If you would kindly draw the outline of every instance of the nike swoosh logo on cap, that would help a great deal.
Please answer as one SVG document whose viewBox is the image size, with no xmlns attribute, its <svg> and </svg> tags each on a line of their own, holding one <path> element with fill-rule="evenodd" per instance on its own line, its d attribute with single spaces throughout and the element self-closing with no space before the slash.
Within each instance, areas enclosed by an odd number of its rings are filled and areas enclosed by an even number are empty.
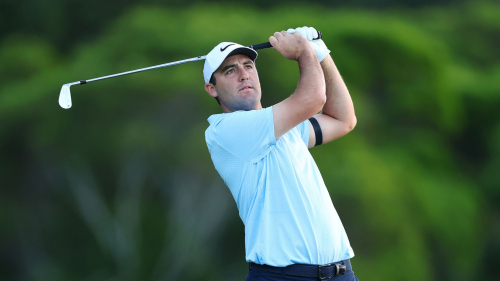
<svg viewBox="0 0 500 281">
<path fill-rule="evenodd" d="M 229 44 L 223 48 L 220 49 L 221 52 L 224 52 L 229 46 L 234 45 L 236 44 Z"/>
</svg>

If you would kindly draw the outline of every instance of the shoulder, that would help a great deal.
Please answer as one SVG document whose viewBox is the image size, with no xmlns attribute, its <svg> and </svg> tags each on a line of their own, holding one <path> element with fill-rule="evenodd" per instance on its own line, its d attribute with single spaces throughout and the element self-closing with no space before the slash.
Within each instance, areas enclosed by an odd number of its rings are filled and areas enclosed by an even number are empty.
<svg viewBox="0 0 500 281">
<path fill-rule="evenodd" d="M 207 130 L 220 128 L 221 127 L 230 127 L 232 130 L 234 126 L 240 129 L 244 129 L 244 127 L 259 125 L 255 122 L 261 122 L 267 119 L 272 119 L 272 107 L 270 107 L 257 110 L 239 111 L 228 113 L 224 113 L 211 115 L 208 119 L 209 124 L 210 124 Z"/>
<path fill-rule="evenodd" d="M 208 146 L 217 146 L 222 147 L 226 150 L 245 159 L 249 159 L 263 151 L 267 151 L 268 147 L 275 144 L 272 107 L 260 109 L 261 110 L 240 111 L 229 113 L 212 115 L 208 120 L 210 124 L 205 133 L 206 139 Z"/>
</svg>

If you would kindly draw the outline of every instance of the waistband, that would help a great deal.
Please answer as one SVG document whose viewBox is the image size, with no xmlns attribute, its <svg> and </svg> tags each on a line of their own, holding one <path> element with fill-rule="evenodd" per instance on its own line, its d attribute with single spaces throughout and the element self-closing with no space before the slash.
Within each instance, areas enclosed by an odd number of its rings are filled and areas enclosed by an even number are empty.
<svg viewBox="0 0 500 281">
<path fill-rule="evenodd" d="M 338 275 L 344 274 L 348 270 L 352 270 L 351 264 L 349 259 L 342 261 L 324 265 L 295 264 L 290 265 L 286 267 L 275 267 L 267 265 L 262 265 L 254 263 L 253 262 L 249 263 L 249 271 L 261 271 L 277 273 L 284 275 L 304 277 L 314 278 L 318 278 L 318 280 L 323 280 L 332 278 Z"/>
</svg>

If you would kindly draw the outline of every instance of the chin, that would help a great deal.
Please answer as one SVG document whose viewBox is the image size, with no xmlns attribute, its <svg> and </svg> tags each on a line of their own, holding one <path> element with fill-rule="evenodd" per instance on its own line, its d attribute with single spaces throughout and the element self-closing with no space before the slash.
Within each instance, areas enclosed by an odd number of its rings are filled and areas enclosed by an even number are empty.
<svg viewBox="0 0 500 281">
<path fill-rule="evenodd" d="M 243 103 L 235 105 L 234 105 L 231 107 L 235 110 L 232 111 L 237 111 L 241 110 L 246 111 L 254 110 L 256 107 L 256 103 L 254 102 L 250 102 L 252 103 Z"/>
<path fill-rule="evenodd" d="M 221 101 L 227 109 L 234 112 L 235 111 L 242 111 L 240 110 L 246 111 L 260 109 L 260 102 L 258 98 L 257 97 L 257 93 L 244 97 L 240 97 L 235 99 L 223 101 L 221 99 Z"/>
<path fill-rule="evenodd" d="M 252 106 L 245 106 L 243 107 L 239 107 L 241 108 L 237 110 L 239 110 L 248 111 L 256 109 Z"/>
</svg>

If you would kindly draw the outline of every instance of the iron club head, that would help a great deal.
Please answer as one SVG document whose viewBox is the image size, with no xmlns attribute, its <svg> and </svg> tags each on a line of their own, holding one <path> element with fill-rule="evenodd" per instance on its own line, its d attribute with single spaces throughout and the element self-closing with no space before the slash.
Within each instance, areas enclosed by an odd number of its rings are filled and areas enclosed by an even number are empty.
<svg viewBox="0 0 500 281">
<path fill-rule="evenodd" d="M 72 85 L 68 84 L 64 84 L 60 92 L 59 100 L 59 104 L 62 108 L 67 109 L 71 108 L 72 104 L 71 99 L 70 86 Z"/>
<path fill-rule="evenodd" d="M 72 104 L 70 88 L 70 86 L 74 85 L 81 84 L 80 82 L 74 82 L 72 83 L 68 83 L 63 85 L 60 92 L 59 100 L 59 104 L 62 108 L 67 109 L 71 108 Z"/>
</svg>

